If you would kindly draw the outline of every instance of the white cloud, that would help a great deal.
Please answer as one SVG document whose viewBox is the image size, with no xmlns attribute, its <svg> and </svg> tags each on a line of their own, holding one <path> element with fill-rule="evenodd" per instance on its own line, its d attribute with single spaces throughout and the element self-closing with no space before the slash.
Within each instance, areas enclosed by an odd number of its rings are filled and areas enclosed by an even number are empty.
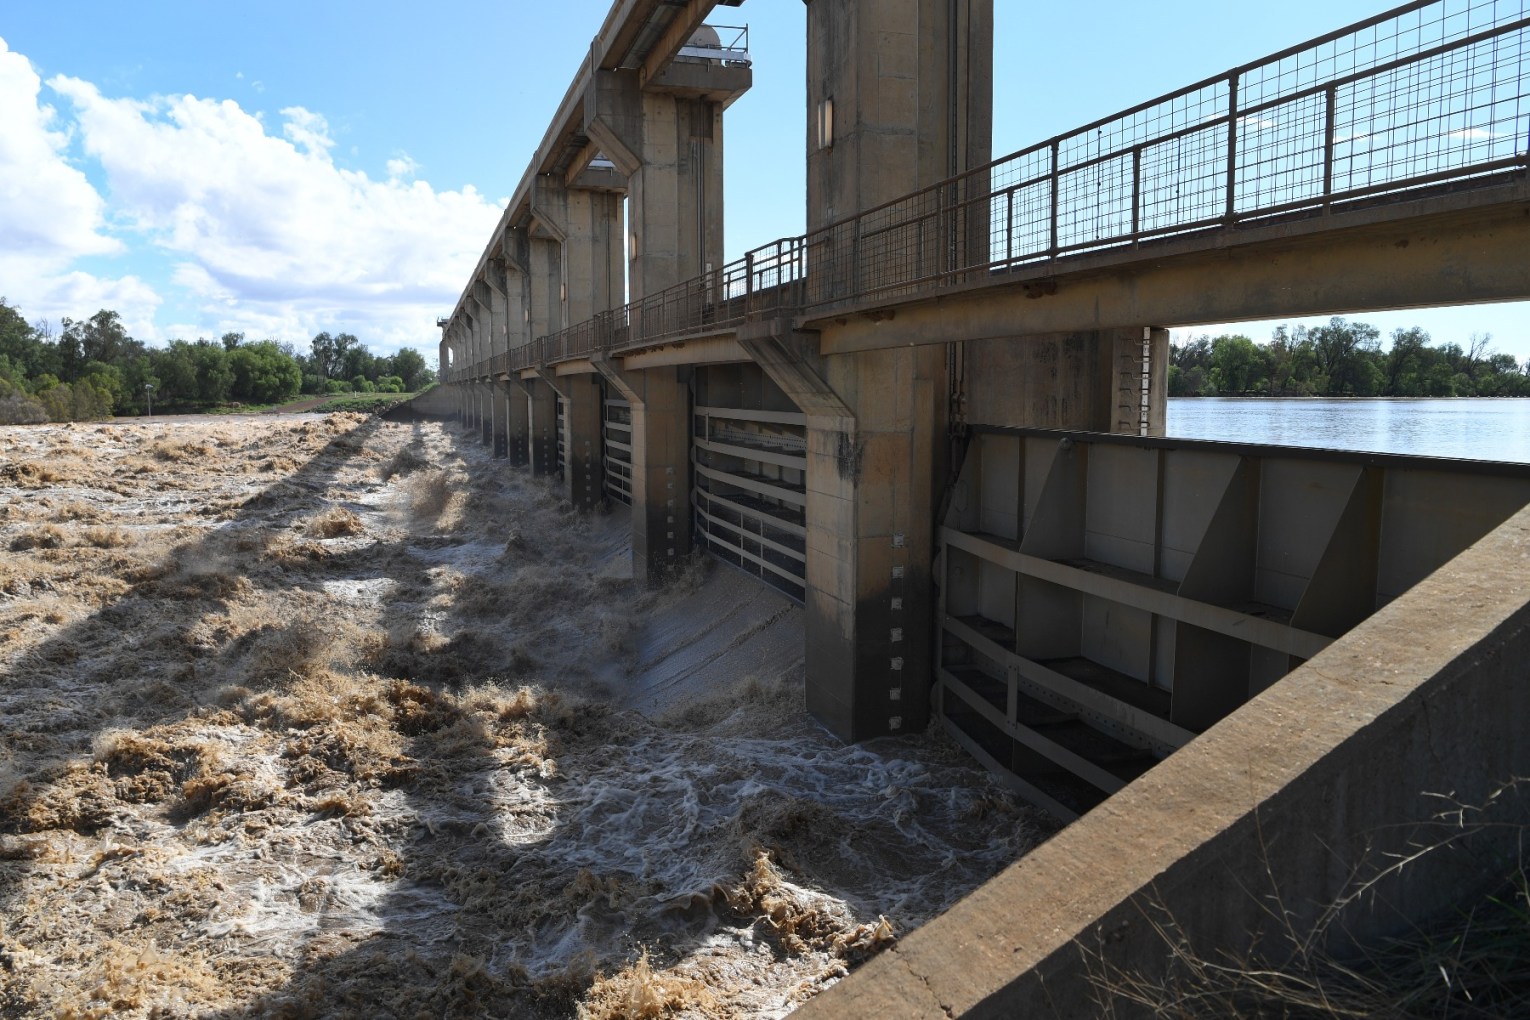
<svg viewBox="0 0 1530 1020">
<path fill-rule="evenodd" d="M 404 152 L 397 156 L 388 160 L 386 164 L 386 172 L 390 178 L 415 177 L 422 166 Z"/>
<path fill-rule="evenodd" d="M 259 335 L 279 335 L 298 343 L 322 329 L 351 330 L 380 353 L 404 344 L 429 348 L 435 342 L 434 317 L 452 306 L 496 220 L 500 209 L 472 188 L 437 192 L 426 182 L 409 179 L 418 166 L 404 154 L 389 161 L 387 181 L 336 166 L 330 153 L 334 143 L 324 116 L 298 106 L 281 110 L 280 135 L 268 133 L 260 118 L 231 101 L 179 96 L 140 100 L 105 97 L 91 82 L 59 75 L 47 83 L 73 106 L 79 144 L 105 171 L 114 217 L 176 260 L 173 282 L 189 294 L 211 324 L 202 333 L 237 327 Z"/>
<path fill-rule="evenodd" d="M 1488 128 L 1470 127 L 1456 131 L 1450 132 L 1448 138 L 1474 140 L 1481 139 L 1492 139 L 1503 137 L 1503 135 Z"/>
<path fill-rule="evenodd" d="M 70 130 L 52 107 L 41 101 L 41 81 L 26 57 L 13 51 L 0 39 L 0 140 L 0 293 L 31 319 L 55 319 L 64 315 L 90 314 L 102 307 L 117 307 L 126 320 L 149 323 L 160 299 L 139 277 L 101 278 L 70 267 L 80 258 L 120 253 L 125 246 L 106 231 L 106 203 L 81 170 L 69 162 Z"/>
<path fill-rule="evenodd" d="M 63 259 L 118 250 L 119 244 L 102 232 L 104 203 L 81 171 L 70 165 L 65 156 L 69 140 L 67 132 L 58 129 L 56 111 L 40 102 L 40 80 L 25 56 L 11 52 L 0 39 L 0 123 L 6 126 L 0 133 L 0 250 L 25 253 L 32 258 Z"/>
<path fill-rule="evenodd" d="M 101 309 L 111 309 L 118 312 L 129 334 L 147 342 L 163 339 L 155 323 L 155 315 L 163 300 L 148 283 L 133 275 L 118 278 L 100 277 L 77 271 L 53 275 L 33 281 L 25 290 L 26 297 L 16 296 L 13 302 L 29 321 L 44 319 L 55 321 L 63 317 L 84 318 Z"/>
<path fill-rule="evenodd" d="M 312 155 L 321 155 L 334 145 L 334 141 L 329 137 L 329 125 L 323 116 L 301 107 L 288 107 L 280 111 L 286 121 L 283 127 L 284 135 L 296 145 L 303 147 Z"/>
</svg>

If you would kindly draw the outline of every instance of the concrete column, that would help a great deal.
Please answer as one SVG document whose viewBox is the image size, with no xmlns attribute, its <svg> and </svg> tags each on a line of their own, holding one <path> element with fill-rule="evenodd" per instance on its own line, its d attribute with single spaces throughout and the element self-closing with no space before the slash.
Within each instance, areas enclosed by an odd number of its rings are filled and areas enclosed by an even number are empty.
<svg viewBox="0 0 1530 1020">
<path fill-rule="evenodd" d="M 538 177 L 534 183 L 531 206 L 533 235 L 557 240 L 561 248 L 558 281 L 548 287 L 549 298 L 556 297 L 561 304 L 560 319 L 565 326 L 576 324 L 624 303 L 621 179 L 609 171 L 587 171 L 579 176 L 604 185 L 603 189 L 566 187 L 553 177 Z"/>
<path fill-rule="evenodd" d="M 492 449 L 493 445 L 494 411 L 496 402 L 492 383 L 480 382 L 475 385 L 479 395 L 481 415 L 479 423 L 479 438 L 482 443 Z"/>
<path fill-rule="evenodd" d="M 512 467 L 523 468 L 530 466 L 530 438 L 528 397 L 524 388 L 515 380 L 498 383 L 506 409 L 507 456 Z"/>
<path fill-rule="evenodd" d="M 461 324 L 459 328 L 459 348 L 461 352 L 462 370 L 464 378 L 461 384 L 464 395 L 464 416 L 462 424 L 464 433 L 470 432 L 478 427 L 477 406 L 477 395 L 474 390 L 471 373 L 472 355 L 470 320 L 464 313 L 461 317 Z"/>
<path fill-rule="evenodd" d="M 585 373 L 556 376 L 549 370 L 541 370 L 542 380 L 564 400 L 563 416 L 565 459 L 562 490 L 572 506 L 580 510 L 593 510 L 603 502 L 602 417 L 602 391 L 599 385 L 600 375 L 592 373 Z"/>
<path fill-rule="evenodd" d="M 947 392 L 944 349 L 924 346 L 821 358 L 815 338 L 777 332 L 740 338 L 753 357 L 807 415 L 807 470 L 806 659 L 808 711 L 843 740 L 922 730 L 928 719 L 932 669 L 932 556 L 937 483 L 944 478 Z"/>
<path fill-rule="evenodd" d="M 609 359 L 596 358 L 597 371 L 630 403 L 632 426 L 632 537 L 634 576 L 657 585 L 673 574 L 691 549 L 690 478 L 690 387 L 674 367 L 628 371 Z"/>
<path fill-rule="evenodd" d="M 988 203 L 970 203 L 967 182 L 948 183 L 918 199 L 917 214 L 944 213 L 924 220 L 918 236 L 864 239 L 854 226 L 826 229 L 830 225 L 988 163 L 991 158 L 992 88 L 992 0 L 816 0 L 808 6 L 807 228 L 815 234 L 808 286 L 812 295 L 847 298 L 888 277 L 920 278 L 988 259 Z M 985 176 L 974 185 L 984 195 L 990 185 Z"/>
<path fill-rule="evenodd" d="M 464 302 L 466 311 L 465 320 L 467 335 L 468 367 L 471 371 L 472 376 L 476 378 L 481 357 L 481 333 L 478 309 L 475 301 L 470 298 Z"/>
<path fill-rule="evenodd" d="M 641 84 L 636 70 L 596 70 L 585 98 L 585 131 L 628 180 L 629 286 L 633 301 L 722 266 L 723 261 L 722 112 L 753 81 L 748 68 L 723 66 L 720 62 L 677 60 L 661 73 Z"/>
<path fill-rule="evenodd" d="M 504 385 L 497 380 L 488 384 L 493 411 L 492 456 L 497 459 L 507 458 L 509 454 L 509 427 L 508 423 L 509 409 L 509 396 Z"/>
<path fill-rule="evenodd" d="M 450 354 L 450 363 L 454 372 L 460 373 L 463 365 L 463 359 L 461 343 L 461 321 L 455 316 L 448 324 L 444 332 L 444 346 Z M 468 394 L 460 382 L 454 383 L 458 410 L 457 419 L 459 426 L 466 428 L 468 415 Z"/>
<path fill-rule="evenodd" d="M 507 308 L 507 264 L 501 256 L 488 259 L 484 277 L 484 302 L 486 306 L 489 325 L 488 356 L 492 358 L 506 353 L 508 349 Z"/>
<path fill-rule="evenodd" d="M 993 0 L 815 0 L 807 9 L 807 223 L 809 232 L 990 161 L 992 143 L 992 88 Z"/>
<path fill-rule="evenodd" d="M 500 241 L 501 251 L 504 257 L 500 267 L 504 304 L 505 347 L 507 351 L 515 350 L 532 340 L 530 313 L 530 242 L 526 229 L 513 227 L 506 230 Z"/>
<path fill-rule="evenodd" d="M 527 339 L 534 342 L 564 327 L 562 291 L 562 244 L 556 236 L 534 228 L 528 234 L 529 260 L 527 278 L 527 296 L 529 313 Z"/>
<path fill-rule="evenodd" d="M 533 377 L 520 379 L 519 384 L 527 395 L 528 415 L 529 462 L 534 477 L 551 477 L 557 472 L 556 393 L 543 379 Z"/>
</svg>

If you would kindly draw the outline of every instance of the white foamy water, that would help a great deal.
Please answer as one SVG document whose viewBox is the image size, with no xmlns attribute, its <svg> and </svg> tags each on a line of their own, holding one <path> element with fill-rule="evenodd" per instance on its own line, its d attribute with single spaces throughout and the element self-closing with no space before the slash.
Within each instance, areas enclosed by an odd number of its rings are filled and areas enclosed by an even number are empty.
<svg viewBox="0 0 1530 1020">
<path fill-rule="evenodd" d="M 696 563 L 676 586 L 654 593 L 633 585 L 623 519 L 568 513 L 556 495 L 435 426 L 379 426 L 364 440 L 307 428 L 291 480 L 252 492 L 249 473 L 185 477 L 231 507 L 217 530 L 187 529 L 182 547 L 152 547 L 153 563 L 129 563 L 106 605 L 81 604 L 9 662 L 0 708 L 10 730 L 0 765 L 36 780 L 0 827 L 0 950 L 26 965 L 6 1015 L 45 1018 L 109 992 L 121 1016 L 148 1016 L 157 1008 L 231 1020 L 294 1010 L 314 1015 L 616 1016 L 606 980 L 643 980 L 674 993 L 676 1015 L 778 1017 L 999 870 L 1036 841 L 1035 819 L 957 749 L 930 735 L 843 746 L 804 713 L 801 610 L 771 590 L 715 564 Z M 148 509 L 152 528 L 184 525 L 180 496 L 150 496 L 127 487 L 95 505 Z M 334 505 L 358 515 L 355 534 L 314 540 L 308 524 Z M 223 448 L 263 465 L 270 451 L 228 439 Z M 70 499 L 91 499 L 83 471 L 67 481 Z M 111 437 L 125 464 L 141 454 L 130 440 Z M 197 438 L 164 428 L 142 442 Z"/>
</svg>

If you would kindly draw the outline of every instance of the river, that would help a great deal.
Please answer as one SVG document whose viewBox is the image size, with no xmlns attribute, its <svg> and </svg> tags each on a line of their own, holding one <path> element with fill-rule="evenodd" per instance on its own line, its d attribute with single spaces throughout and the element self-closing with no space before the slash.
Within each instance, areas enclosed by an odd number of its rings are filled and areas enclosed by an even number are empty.
<svg viewBox="0 0 1530 1020">
<path fill-rule="evenodd" d="M 1530 399 L 1468 398 L 1430 399 L 1242 398 L 1173 398 L 1168 401 L 1167 431 L 1170 436 L 1236 442 L 1384 452 L 1437 457 L 1530 462 Z"/>
</svg>

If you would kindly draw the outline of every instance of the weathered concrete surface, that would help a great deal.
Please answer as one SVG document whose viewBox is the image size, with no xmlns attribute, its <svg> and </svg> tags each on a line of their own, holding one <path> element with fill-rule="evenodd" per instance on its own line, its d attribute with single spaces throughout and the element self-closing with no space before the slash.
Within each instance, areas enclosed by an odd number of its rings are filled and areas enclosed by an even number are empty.
<svg viewBox="0 0 1530 1020">
<path fill-rule="evenodd" d="M 1142 328 L 1094 331 L 976 341 L 965 344 L 963 374 L 966 396 L 964 417 L 967 423 L 1073 429 L 1137 435 L 1136 423 L 1122 410 L 1137 411 L 1140 400 Z M 1155 328 L 1150 330 L 1152 386 L 1146 397 L 1152 434 L 1163 435 L 1167 414 L 1168 331 Z"/>
<path fill-rule="evenodd" d="M 558 376 L 550 371 L 543 371 L 541 377 L 563 400 L 562 438 L 565 456 L 563 476 L 563 491 L 571 506 L 580 510 L 595 510 L 603 501 L 603 462 L 601 453 L 602 407 L 603 392 L 598 384 L 600 378 L 593 373 Z"/>
<path fill-rule="evenodd" d="M 458 413 L 459 407 L 458 398 L 452 386 L 438 385 L 426 390 L 410 400 L 405 406 L 420 416 L 445 419 L 453 417 Z"/>
<path fill-rule="evenodd" d="M 993 0 L 817 0 L 808 6 L 807 221 L 809 232 L 991 160 Z"/>
<path fill-rule="evenodd" d="M 692 542 L 692 521 L 689 509 L 690 473 L 690 388 L 673 366 L 627 371 L 602 356 L 593 362 L 598 372 L 630 405 L 632 427 L 631 474 L 631 512 L 634 576 L 656 584 L 670 577 L 682 564 Z"/>
<path fill-rule="evenodd" d="M 1530 769 L 1530 514 L 1528 507 L 1429 578 L 953 908 L 794 1014 L 809 1020 L 833 1017 L 1082 1017 L 1100 1014 L 1082 944 L 1116 967 L 1154 975 L 1170 955 L 1145 916 L 1149 909 L 1166 911 L 1206 954 L 1279 948 L 1269 897 L 1275 894 L 1299 930 L 1350 887 L 1353 876 L 1420 835 L 1411 824 L 1432 818 L 1443 803 L 1429 794 L 1450 794 L 1465 804 L 1481 803 L 1503 782 Z M 1441 851 L 1423 857 L 1344 914 L 1342 928 L 1358 937 L 1392 931 L 1455 903 L 1491 875 L 1477 855 Z M 1507 806 L 1521 821 L 1530 807 L 1523 798 Z M 1498 849 L 1508 854 L 1515 836 L 1505 829 Z"/>
</svg>

